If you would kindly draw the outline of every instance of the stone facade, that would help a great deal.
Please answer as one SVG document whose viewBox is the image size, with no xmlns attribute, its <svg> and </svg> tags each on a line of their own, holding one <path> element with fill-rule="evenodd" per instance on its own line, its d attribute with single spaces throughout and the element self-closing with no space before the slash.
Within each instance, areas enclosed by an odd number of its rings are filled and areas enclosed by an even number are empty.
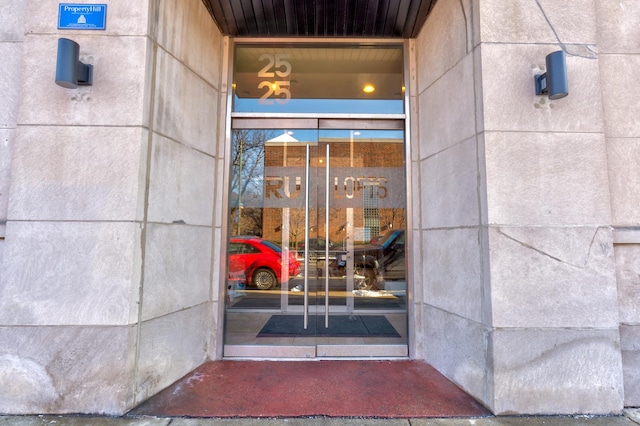
<svg viewBox="0 0 640 426">
<path fill-rule="evenodd" d="M 174 1 L 110 2 L 106 32 L 56 31 L 57 2 L 11 1 L 3 5 L 1 47 L 10 59 L 2 81 L 2 91 L 11 90 L 2 100 L 3 139 L 2 164 L 11 170 L 10 182 L 3 166 L 2 189 L 2 236 L 3 258 L 0 306 L 0 413 L 58 412 L 121 413 L 172 383 L 207 359 L 216 301 L 211 292 L 211 277 L 218 273 L 210 260 L 220 250 L 212 242 L 221 225 L 213 220 L 224 139 L 218 137 L 222 95 L 223 38 L 200 1 Z M 58 36 L 70 37 L 80 44 L 80 61 L 94 65 L 94 84 L 69 91 L 53 84 Z"/>
<path fill-rule="evenodd" d="M 408 41 L 411 60 L 410 107 L 412 255 L 411 357 L 427 361 L 496 413 L 619 413 L 624 406 L 640 406 L 640 171 L 640 131 L 637 70 L 640 63 L 640 3 L 634 0 L 458 0 L 439 0 L 417 39 Z M 223 304 L 220 298 L 225 165 L 228 46 L 200 0 L 110 1 L 105 32 L 60 31 L 55 18 L 58 1 L 7 0 L 0 4 L 0 91 L 0 331 L 0 413 L 122 413 L 154 394 L 206 360 L 221 358 Z M 56 41 L 62 35 L 80 43 L 81 61 L 94 65 L 94 85 L 71 90 L 54 85 Z M 566 51 L 570 96 L 554 101 L 534 94 L 534 75 L 544 72 L 544 56 L 560 49 Z"/>
<path fill-rule="evenodd" d="M 419 123 L 413 132 L 413 189 L 420 197 L 420 213 L 414 214 L 415 253 L 422 263 L 422 289 L 416 291 L 417 328 L 417 353 L 498 413 L 618 413 L 624 405 L 637 405 L 638 372 L 637 320 L 632 307 L 637 304 L 636 232 L 638 187 L 634 144 L 637 101 L 630 71 L 637 60 L 637 40 L 625 32 L 637 22 L 636 2 L 572 1 L 439 1 L 415 43 L 417 90 L 414 94 Z M 571 95 L 555 102 L 534 94 L 533 76 L 544 72 L 544 57 L 560 48 L 566 52 Z M 631 235 L 629 245 L 613 245 L 620 226 Z"/>
</svg>

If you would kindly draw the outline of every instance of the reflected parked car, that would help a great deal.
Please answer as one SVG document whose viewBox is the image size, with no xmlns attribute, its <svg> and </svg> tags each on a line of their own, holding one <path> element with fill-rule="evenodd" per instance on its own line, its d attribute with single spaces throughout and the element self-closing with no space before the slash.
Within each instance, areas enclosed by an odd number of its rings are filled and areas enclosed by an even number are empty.
<svg viewBox="0 0 640 426">
<path fill-rule="evenodd" d="M 230 238 L 229 249 L 229 279 L 233 281 L 241 281 L 248 285 L 252 285 L 259 289 L 265 290 L 275 287 L 283 282 L 282 272 L 283 256 L 283 250 L 279 245 L 255 236 L 236 236 Z M 288 277 L 283 277 L 285 281 L 299 273 L 300 264 L 296 257 L 294 252 L 289 252 L 288 271 Z"/>
<path fill-rule="evenodd" d="M 337 250 L 337 245 L 332 241 L 328 241 L 323 238 L 309 238 L 309 250 L 315 252 L 325 252 L 327 245 L 330 251 Z M 305 250 L 305 242 L 303 241 L 298 244 L 298 250 L 302 255 Z"/>
<path fill-rule="evenodd" d="M 379 238 L 374 238 L 374 243 L 354 246 L 353 260 L 354 264 L 354 274 L 365 277 L 358 288 L 363 289 L 379 289 L 385 280 L 404 280 L 406 276 L 405 259 L 405 230 L 395 230 L 384 235 Z M 343 274 L 346 269 L 347 260 L 346 252 L 337 255 L 337 265 L 342 271 Z"/>
</svg>

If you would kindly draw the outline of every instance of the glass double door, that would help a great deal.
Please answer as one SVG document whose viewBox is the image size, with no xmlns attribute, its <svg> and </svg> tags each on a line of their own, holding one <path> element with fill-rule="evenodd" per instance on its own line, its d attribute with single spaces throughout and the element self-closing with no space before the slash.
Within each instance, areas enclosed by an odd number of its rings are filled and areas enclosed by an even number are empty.
<svg viewBox="0 0 640 426">
<path fill-rule="evenodd" d="M 224 357 L 308 358 L 323 357 L 407 357 L 407 328 L 405 228 L 405 184 L 404 133 L 399 122 L 388 120 L 359 122 L 327 120 L 264 121 L 266 120 L 234 120 L 229 181 L 227 284 Z"/>
</svg>

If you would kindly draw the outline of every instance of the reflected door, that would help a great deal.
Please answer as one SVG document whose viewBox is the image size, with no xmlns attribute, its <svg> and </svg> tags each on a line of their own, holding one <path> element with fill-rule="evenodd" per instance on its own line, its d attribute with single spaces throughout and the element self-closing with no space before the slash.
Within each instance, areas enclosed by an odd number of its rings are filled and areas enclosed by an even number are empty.
<svg viewBox="0 0 640 426">
<path fill-rule="evenodd" d="M 319 120 L 315 128 L 300 128 L 290 122 L 280 128 L 236 128 L 233 132 L 229 195 L 226 317 L 224 355 L 228 357 L 264 357 L 307 358 L 349 356 L 386 357 L 407 355 L 406 275 L 404 242 L 406 197 L 403 131 L 386 129 L 363 130 L 335 128 L 335 123 Z"/>
</svg>

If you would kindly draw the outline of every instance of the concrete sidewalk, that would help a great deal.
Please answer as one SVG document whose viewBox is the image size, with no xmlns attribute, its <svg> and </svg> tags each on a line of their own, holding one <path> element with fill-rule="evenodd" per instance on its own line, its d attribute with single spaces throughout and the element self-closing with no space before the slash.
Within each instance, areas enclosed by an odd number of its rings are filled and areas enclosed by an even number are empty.
<svg viewBox="0 0 640 426">
<path fill-rule="evenodd" d="M 622 416 L 532 416 L 514 417 L 445 418 L 395 419 L 342 418 L 313 417 L 309 418 L 235 418 L 171 418 L 149 417 L 118 417 L 37 415 L 39 416 L 0 416 L 0 426 L 16 425 L 21 426 L 37 426 L 44 425 L 67 426 L 204 426 L 212 425 L 235 426 L 269 426 L 273 425 L 306 426 L 323 426 L 334 425 L 357 426 L 363 425 L 380 426 L 464 426 L 468 425 L 479 426 L 526 426 L 530 425 L 587 426 L 640 426 L 640 409 L 626 409 Z"/>
</svg>

